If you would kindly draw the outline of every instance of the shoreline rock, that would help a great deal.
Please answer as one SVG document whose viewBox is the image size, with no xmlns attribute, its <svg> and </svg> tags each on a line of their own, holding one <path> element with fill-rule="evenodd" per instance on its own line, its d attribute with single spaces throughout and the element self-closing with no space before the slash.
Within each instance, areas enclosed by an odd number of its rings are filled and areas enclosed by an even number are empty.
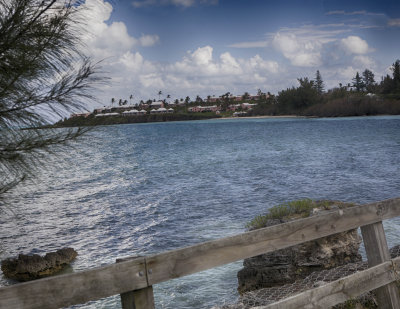
<svg viewBox="0 0 400 309">
<path fill-rule="evenodd" d="M 5 277 L 22 282 L 38 279 L 54 275 L 62 270 L 74 260 L 78 254 L 73 248 L 64 248 L 56 251 L 48 253 L 43 257 L 37 254 L 29 255 L 19 254 L 18 258 L 10 258 L 2 261 L 1 268 Z"/>
<path fill-rule="evenodd" d="M 356 228 L 345 232 L 336 234 L 280 250 L 246 259 L 244 260 L 243 267 L 237 274 L 238 280 L 238 290 L 240 294 L 259 289 L 280 286 L 291 283 L 304 278 L 314 272 L 333 268 L 347 264 L 361 261 L 361 256 L 359 253 L 359 247 L 361 242 L 361 238 L 358 234 Z M 334 209 L 354 206 L 354 204 L 334 201 L 324 201 L 316 202 L 310 201 L 311 205 L 310 216 L 333 210 Z M 292 217 L 284 217 L 265 220 L 263 226 L 270 226 L 290 221 L 298 218 L 298 214 Z M 319 207 L 320 202 L 324 207 Z"/>
</svg>

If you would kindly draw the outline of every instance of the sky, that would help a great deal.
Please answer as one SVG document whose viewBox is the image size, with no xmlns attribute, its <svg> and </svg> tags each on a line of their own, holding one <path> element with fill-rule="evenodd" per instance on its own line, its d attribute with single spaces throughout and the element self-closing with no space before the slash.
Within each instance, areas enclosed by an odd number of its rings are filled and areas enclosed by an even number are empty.
<svg viewBox="0 0 400 309">
<path fill-rule="evenodd" d="M 227 92 L 241 96 L 245 91 L 255 95 L 258 89 L 276 94 L 283 89 L 298 85 L 297 78 L 306 77 L 314 79 L 317 69 L 321 73 L 326 89 L 351 82 L 356 73 L 369 69 L 374 73 L 377 81 L 390 72 L 390 67 L 400 56 L 400 1 L 396 1 L 288 0 L 272 1 L 266 0 L 117 0 L 87 0 L 81 7 L 86 22 L 85 51 L 96 60 L 102 60 L 102 69 L 110 79 L 98 94 L 101 105 L 110 105 L 111 98 L 127 100 L 133 103 L 149 99 L 159 99 L 158 92 L 162 91 L 162 100 L 169 94 L 172 98 L 219 96 Z"/>
</svg>

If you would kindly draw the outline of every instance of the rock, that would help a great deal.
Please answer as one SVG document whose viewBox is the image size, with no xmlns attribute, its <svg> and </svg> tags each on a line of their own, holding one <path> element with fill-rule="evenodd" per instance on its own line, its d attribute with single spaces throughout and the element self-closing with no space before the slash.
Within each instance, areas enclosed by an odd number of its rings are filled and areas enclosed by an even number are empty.
<svg viewBox="0 0 400 309">
<path fill-rule="evenodd" d="M 36 254 L 30 255 L 19 254 L 18 258 L 9 258 L 1 262 L 1 269 L 5 277 L 19 281 L 26 281 L 38 279 L 56 274 L 72 262 L 77 257 L 77 252 L 72 248 L 65 248 L 52 252 L 48 253 L 43 257 Z"/>
<path fill-rule="evenodd" d="M 361 261 L 361 257 L 359 253 L 359 246 L 362 240 L 355 229 L 349 231 L 333 235 L 313 241 L 308 242 L 288 248 L 250 258 L 244 260 L 244 268 L 238 272 L 238 290 L 240 294 L 257 289 L 284 285 L 306 277 L 313 272 L 325 269 L 329 269 L 349 263 Z M 337 208 L 337 204 L 332 203 L 328 209 L 325 200 L 324 209 L 317 208 L 312 210 L 310 215 L 316 215 L 326 211 L 330 211 Z M 280 218 L 280 220 L 267 220 L 265 226 L 270 226 L 282 222 L 287 222 L 293 219 L 289 218 Z M 353 204 L 337 203 L 341 208 L 355 205 Z"/>
</svg>

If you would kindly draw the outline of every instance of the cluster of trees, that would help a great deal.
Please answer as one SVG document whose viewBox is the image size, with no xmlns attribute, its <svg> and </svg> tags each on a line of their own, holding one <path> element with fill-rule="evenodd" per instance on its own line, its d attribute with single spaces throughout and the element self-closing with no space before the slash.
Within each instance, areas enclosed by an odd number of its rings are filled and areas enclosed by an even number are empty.
<svg viewBox="0 0 400 309">
<path fill-rule="evenodd" d="M 214 113 L 209 112 L 207 113 L 182 113 L 160 114 L 150 114 L 140 115 L 132 117 L 117 116 L 109 117 L 96 117 L 95 118 L 93 114 L 86 118 L 82 117 L 75 117 L 67 119 L 58 122 L 53 126 L 58 127 L 67 127 L 90 126 L 104 125 L 127 124 L 136 123 L 159 122 L 175 121 L 196 120 L 202 120 L 214 118 L 220 118 L 221 116 Z"/>
<path fill-rule="evenodd" d="M 393 114 L 400 114 L 400 60 L 396 60 L 391 67 L 392 75 L 387 75 L 383 77 L 380 83 L 376 82 L 374 74 L 371 70 L 365 69 L 361 74 L 357 72 L 351 83 L 344 86 L 340 83 L 338 87 L 326 91 L 322 77 L 319 71 L 316 72 L 315 79 L 303 78 L 298 78 L 299 86 L 280 91 L 277 96 L 270 96 L 267 100 L 263 100 L 253 111 L 253 115 L 263 115 L 290 114 L 316 116 L 340 116 L 361 115 L 380 114 L 384 113 Z"/>
<path fill-rule="evenodd" d="M 227 92 L 218 97 L 215 101 L 215 95 L 207 95 L 206 99 L 204 99 L 198 95 L 192 100 L 188 95 L 184 98 L 176 99 L 173 102 L 178 105 L 178 104 L 183 105 L 196 105 L 203 104 L 208 105 L 219 104 L 223 106 L 227 106 L 231 104 L 237 103 L 236 99 L 231 92 Z M 262 92 L 262 90 L 258 88 L 257 95 L 260 100 L 266 100 L 268 96 L 271 96 L 270 92 L 266 93 Z M 171 97 L 168 93 L 162 100 L 161 98 L 162 92 L 161 89 L 158 93 L 159 98 L 157 100 L 162 101 L 167 105 Z M 251 95 L 246 91 L 241 97 L 243 102 L 246 101 L 251 101 Z M 156 99 L 149 99 L 145 101 L 141 99 L 138 105 L 149 104 L 156 101 Z M 128 101 L 127 100 L 119 99 L 118 105 L 120 106 L 127 105 Z M 111 98 L 111 105 L 113 106 L 116 102 L 115 98 Z M 133 97 L 134 96 L 130 95 L 130 105 L 131 103 Z"/>
<path fill-rule="evenodd" d="M 128 104 L 128 100 L 119 99 L 118 101 L 118 105 L 121 106 L 127 105 Z M 116 103 L 116 99 L 115 98 L 111 98 L 111 106 L 115 106 L 113 105 Z M 130 105 L 133 98 L 133 95 L 131 94 L 129 98 L 130 102 Z"/>
<path fill-rule="evenodd" d="M 400 60 L 397 60 L 392 66 L 392 68 L 393 76 L 387 75 L 383 78 L 380 84 L 380 89 L 381 93 L 386 94 L 395 94 L 400 95 Z"/>
</svg>

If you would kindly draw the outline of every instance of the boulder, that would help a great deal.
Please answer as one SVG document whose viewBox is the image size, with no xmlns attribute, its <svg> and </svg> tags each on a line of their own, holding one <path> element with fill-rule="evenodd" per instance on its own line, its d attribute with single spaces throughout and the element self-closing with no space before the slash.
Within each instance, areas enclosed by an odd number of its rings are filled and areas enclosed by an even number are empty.
<svg viewBox="0 0 400 309">
<path fill-rule="evenodd" d="M 315 271 L 334 268 L 349 263 L 361 261 L 361 257 L 359 253 L 359 248 L 361 241 L 356 229 L 340 233 L 284 249 L 250 258 L 244 260 L 244 268 L 238 272 L 238 290 L 240 294 L 254 290 L 284 285 L 306 277 Z M 338 202 L 331 202 L 324 201 L 324 207 L 319 209 L 317 202 L 315 208 L 313 208 L 309 215 L 315 215 L 325 211 L 329 211 L 338 207 L 342 208 L 355 205 Z M 286 217 L 277 219 L 266 220 L 264 226 L 269 226 L 289 221 L 295 219 Z M 325 206 L 329 203 L 329 207 Z"/>
<path fill-rule="evenodd" d="M 19 281 L 27 281 L 41 278 L 53 275 L 61 271 L 75 259 L 78 253 L 72 248 L 64 248 L 53 252 L 48 253 L 43 257 L 36 254 L 30 255 L 19 254 L 18 258 L 10 258 L 1 262 L 1 269 L 5 277 Z"/>
</svg>

